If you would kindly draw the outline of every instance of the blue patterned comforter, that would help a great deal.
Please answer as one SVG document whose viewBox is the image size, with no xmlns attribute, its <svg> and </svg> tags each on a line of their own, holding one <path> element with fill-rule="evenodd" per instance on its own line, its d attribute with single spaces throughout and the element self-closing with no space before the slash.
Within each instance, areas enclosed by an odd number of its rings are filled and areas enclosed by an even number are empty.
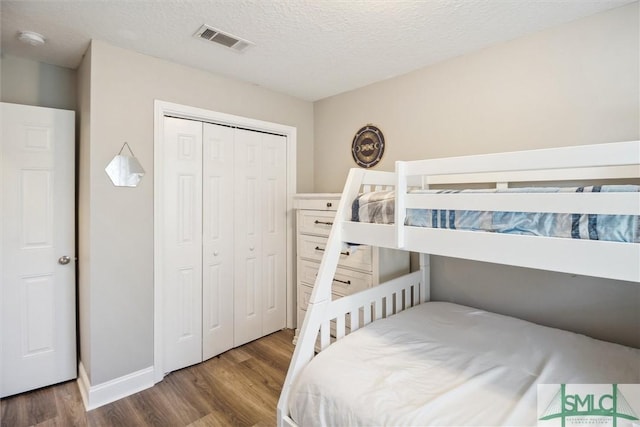
<svg viewBox="0 0 640 427">
<path fill-rule="evenodd" d="M 490 232 L 568 238 L 640 243 L 640 217 L 633 215 L 617 215 L 511 212 L 501 212 L 462 210 L 408 209 L 405 225 L 413 226 Z M 394 222 L 394 206 L 395 192 L 383 192 L 363 193 L 352 204 L 352 221 L 389 224 Z M 434 190 L 429 193 L 469 193 L 536 192 L 545 193 L 568 192 L 640 192 L 640 186 L 630 185 L 606 185 L 565 188 L 535 187 L 503 189 L 469 190 Z"/>
</svg>

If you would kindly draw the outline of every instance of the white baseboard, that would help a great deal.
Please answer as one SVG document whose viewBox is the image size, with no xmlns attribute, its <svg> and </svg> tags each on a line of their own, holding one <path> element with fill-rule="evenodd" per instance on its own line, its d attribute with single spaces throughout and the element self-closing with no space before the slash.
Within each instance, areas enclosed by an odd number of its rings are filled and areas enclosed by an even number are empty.
<svg viewBox="0 0 640 427">
<path fill-rule="evenodd" d="M 115 379 L 108 381 L 104 383 L 92 386 L 81 360 L 79 366 L 78 386 L 87 412 L 94 409 L 151 387 L 154 385 L 154 370 L 152 366 Z"/>
</svg>

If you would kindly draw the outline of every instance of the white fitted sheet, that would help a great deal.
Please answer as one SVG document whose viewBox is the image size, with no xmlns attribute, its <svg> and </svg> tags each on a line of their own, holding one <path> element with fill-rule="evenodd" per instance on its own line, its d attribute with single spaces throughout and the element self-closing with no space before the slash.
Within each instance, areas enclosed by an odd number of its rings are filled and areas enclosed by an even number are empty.
<svg viewBox="0 0 640 427">
<path fill-rule="evenodd" d="M 300 426 L 409 425 L 413 426 L 432 425 L 447 426 L 536 425 L 537 384 L 640 383 L 640 350 L 597 340 L 578 334 L 542 326 L 521 320 L 451 303 L 429 302 L 418 306 L 386 319 L 375 322 L 349 335 L 315 357 L 303 371 L 293 385 L 289 403 L 292 417 Z"/>
</svg>

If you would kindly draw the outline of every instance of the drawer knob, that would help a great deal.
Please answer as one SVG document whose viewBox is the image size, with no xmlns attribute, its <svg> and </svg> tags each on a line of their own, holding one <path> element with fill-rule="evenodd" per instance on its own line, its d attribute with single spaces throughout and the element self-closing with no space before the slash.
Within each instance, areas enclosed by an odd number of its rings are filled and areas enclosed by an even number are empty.
<svg viewBox="0 0 640 427">
<path fill-rule="evenodd" d="M 332 203 L 331 202 L 327 202 L 326 205 L 328 208 L 332 207 Z"/>
</svg>

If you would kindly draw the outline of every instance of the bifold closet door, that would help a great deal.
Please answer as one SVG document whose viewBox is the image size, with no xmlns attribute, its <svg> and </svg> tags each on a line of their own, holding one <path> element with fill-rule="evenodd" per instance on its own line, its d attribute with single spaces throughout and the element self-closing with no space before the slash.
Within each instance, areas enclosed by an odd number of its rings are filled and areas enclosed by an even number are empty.
<svg viewBox="0 0 640 427">
<path fill-rule="evenodd" d="M 286 303 L 286 137 L 196 121 L 166 117 L 164 123 L 163 165 L 163 208 L 164 228 L 163 281 L 164 285 L 163 306 L 164 353 L 163 370 L 168 372 L 200 362 L 230 349 L 285 327 Z"/>
<path fill-rule="evenodd" d="M 164 121 L 164 149 L 162 154 L 164 159 L 163 193 L 164 229 L 163 301 L 164 355 L 163 368 L 165 372 L 170 372 L 202 361 L 202 255 L 203 251 L 202 236 L 202 126 L 201 122 L 166 117 Z"/>
<path fill-rule="evenodd" d="M 286 317 L 286 138 L 282 136 L 236 129 L 234 142 L 235 148 L 235 260 L 234 295 L 235 338 L 234 345 L 238 346 L 284 328 Z"/>
<path fill-rule="evenodd" d="M 287 173 L 286 162 L 286 137 L 280 135 L 262 134 L 262 190 L 263 194 L 262 203 L 262 256 L 263 260 L 262 289 L 262 336 L 266 335 L 284 328 L 286 324 L 286 271 L 287 267 L 286 250 L 287 203 L 286 196 Z"/>
<path fill-rule="evenodd" d="M 202 231 L 203 243 L 203 280 L 202 285 L 203 361 L 232 348 L 234 343 L 233 313 L 234 287 L 234 202 L 234 128 L 213 124 L 203 123 L 203 218 Z"/>
<path fill-rule="evenodd" d="M 164 160 L 165 166 L 165 190 L 164 201 L 166 244 L 164 271 L 165 292 L 164 297 L 165 340 L 164 369 L 168 372 L 206 360 L 233 347 L 233 179 L 234 149 L 232 128 L 177 118 L 165 118 Z"/>
</svg>

